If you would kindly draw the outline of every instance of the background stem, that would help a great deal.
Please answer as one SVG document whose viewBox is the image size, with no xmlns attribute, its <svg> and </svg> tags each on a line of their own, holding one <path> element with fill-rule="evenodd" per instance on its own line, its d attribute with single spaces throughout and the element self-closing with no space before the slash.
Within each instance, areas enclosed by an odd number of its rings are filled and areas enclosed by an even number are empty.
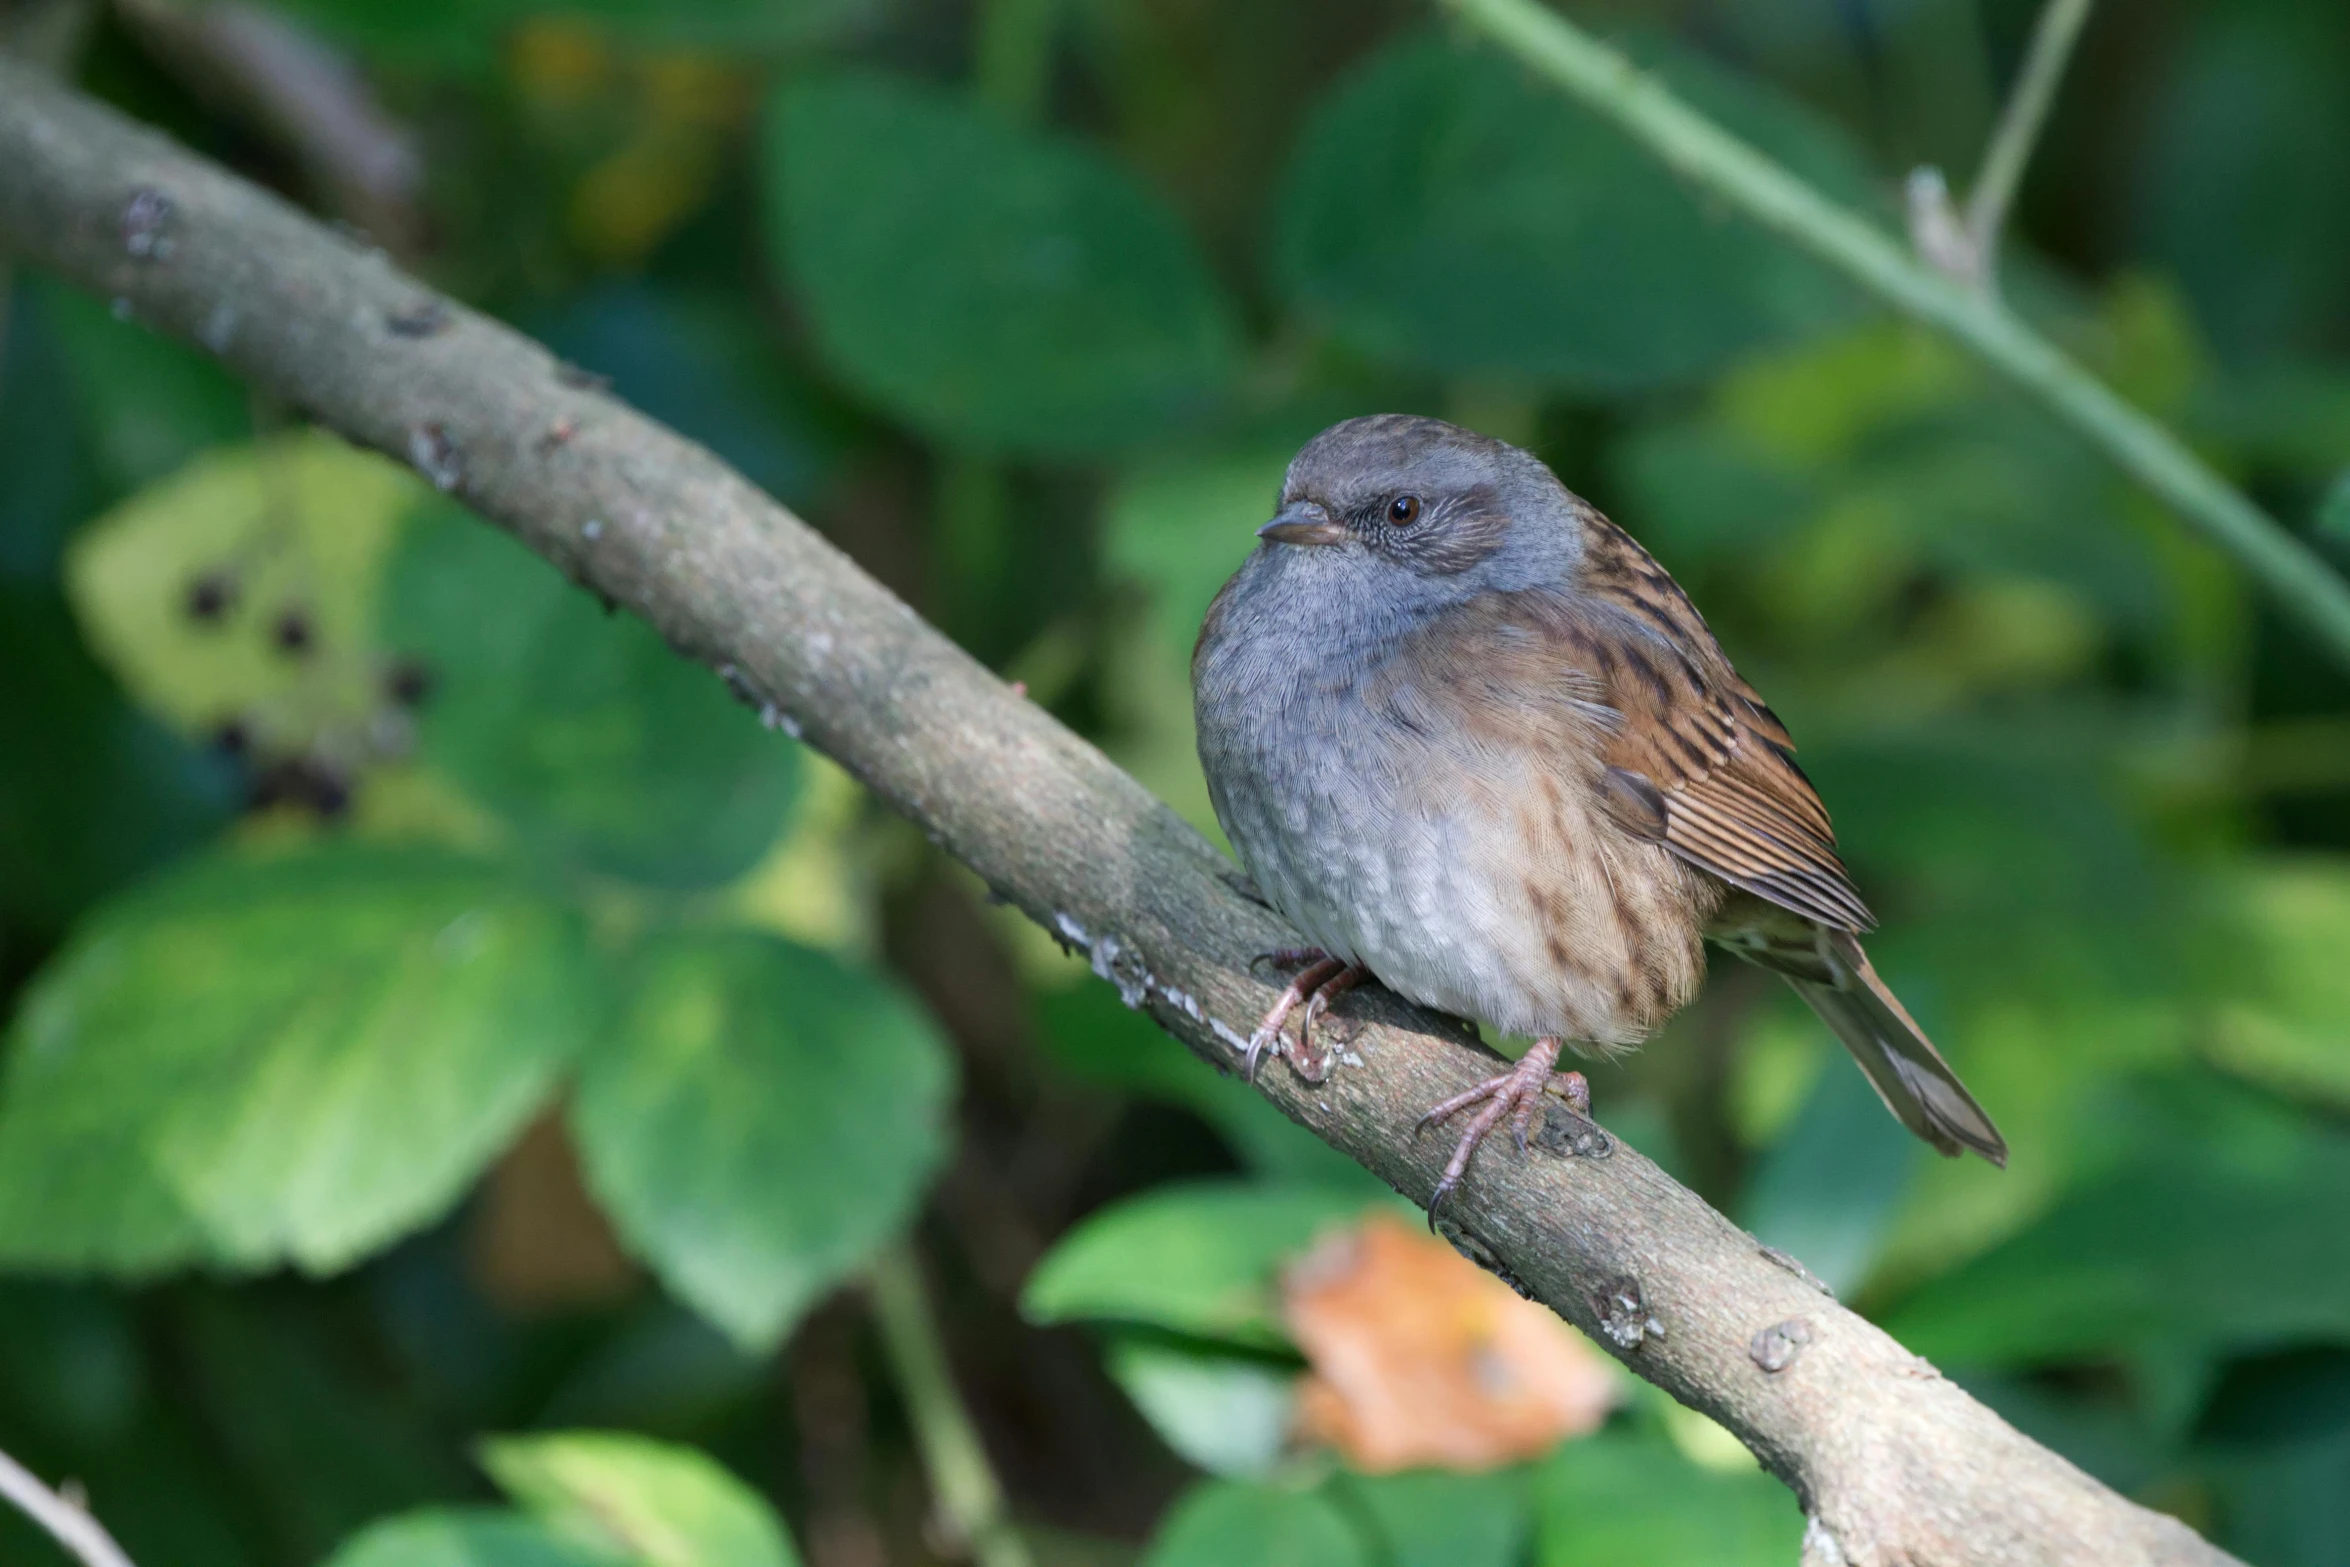
<svg viewBox="0 0 2350 1567">
<path fill-rule="evenodd" d="M 1845 275 L 1899 311 L 1937 330 L 2018 387 L 2106 455 L 2115 465 L 2230 556 L 2346 668 L 2350 670 L 2350 585 L 2306 545 L 2221 477 L 2172 433 L 2080 367 L 2001 304 L 1923 265 L 1878 227 L 1839 205 L 1701 114 L 1619 53 L 1533 0 L 1442 0 L 1449 8 L 1530 67 L 1619 128 L 1673 171 Z"/>
<path fill-rule="evenodd" d="M 2024 61 L 1987 148 L 1984 162 L 1969 196 L 1967 224 L 1986 278 L 1995 272 L 2000 233 L 2074 47 L 2091 8 L 2092 0 L 2049 0 L 2037 19 Z"/>
<path fill-rule="evenodd" d="M 89 1567 L 134 1567 L 129 1557 L 90 1513 L 52 1490 L 5 1453 L 0 1453 L 0 1497 L 18 1508 L 59 1542 L 75 1559 Z"/>
<path fill-rule="evenodd" d="M 870 1292 L 885 1351 L 919 1445 L 939 1511 L 955 1538 L 982 1567 L 1034 1567 L 1031 1556 L 1009 1520 L 1002 1489 L 956 1385 L 916 1258 L 902 1243 L 882 1253 L 869 1274 Z"/>
</svg>

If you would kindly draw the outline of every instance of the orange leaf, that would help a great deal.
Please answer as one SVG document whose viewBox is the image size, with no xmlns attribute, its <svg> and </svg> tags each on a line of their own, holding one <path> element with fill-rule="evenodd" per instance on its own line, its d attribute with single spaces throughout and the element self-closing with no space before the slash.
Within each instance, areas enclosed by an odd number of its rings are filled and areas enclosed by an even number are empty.
<svg viewBox="0 0 2350 1567">
<path fill-rule="evenodd" d="M 1298 1435 L 1328 1445 L 1359 1470 L 1373 1473 L 1428 1466 L 1480 1471 L 1541 1454 L 1563 1439 L 1596 1429 L 1618 1398 L 1613 1364 L 1567 1324 L 1394 1215 L 1374 1214 L 1357 1227 L 1325 1239 L 1286 1272 L 1282 1282 L 1285 1325 L 1313 1368 L 1299 1389 Z"/>
</svg>

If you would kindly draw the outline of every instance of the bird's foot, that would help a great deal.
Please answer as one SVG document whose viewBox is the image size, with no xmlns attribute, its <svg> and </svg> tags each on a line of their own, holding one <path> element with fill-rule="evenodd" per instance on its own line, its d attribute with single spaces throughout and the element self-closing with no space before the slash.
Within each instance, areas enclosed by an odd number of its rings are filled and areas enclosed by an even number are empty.
<svg viewBox="0 0 2350 1567">
<path fill-rule="evenodd" d="M 1537 1041 L 1511 1069 L 1433 1107 L 1421 1119 L 1416 1129 L 1421 1131 L 1472 1107 L 1479 1107 L 1463 1133 L 1429 1201 L 1428 1210 L 1431 1229 L 1442 1203 L 1457 1187 L 1478 1147 L 1505 1116 L 1510 1120 L 1513 1139 L 1521 1155 L 1526 1152 L 1533 1119 L 1546 1092 L 1557 1092 L 1578 1116 L 1588 1117 L 1590 1101 L 1589 1083 L 1579 1071 L 1556 1072 L 1561 1045 L 1557 1038 L 1544 1038 Z"/>
<path fill-rule="evenodd" d="M 1312 1033 L 1336 998 L 1371 976 L 1361 965 L 1350 965 L 1317 948 L 1279 949 L 1261 956 L 1258 961 L 1300 970 L 1253 1032 L 1244 1057 L 1244 1077 L 1253 1083 L 1263 1055 L 1269 1050 L 1289 1060 L 1293 1069 L 1308 1083 L 1319 1083 L 1327 1077 L 1331 1064 L 1328 1052 L 1316 1053 Z M 1288 1019 L 1302 1005 L 1305 1009 L 1294 1046 L 1283 1032 Z"/>
</svg>

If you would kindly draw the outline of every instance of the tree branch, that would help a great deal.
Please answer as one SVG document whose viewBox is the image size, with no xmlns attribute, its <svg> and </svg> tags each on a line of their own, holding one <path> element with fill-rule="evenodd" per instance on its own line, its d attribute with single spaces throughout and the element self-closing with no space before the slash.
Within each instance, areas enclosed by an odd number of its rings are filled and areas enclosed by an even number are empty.
<svg viewBox="0 0 2350 1567">
<path fill-rule="evenodd" d="M 2001 304 L 1912 257 L 1894 238 L 1826 197 L 1686 104 L 1657 80 L 1535 0 L 1441 0 L 1447 6 L 1543 76 L 1612 123 L 1674 172 L 1848 277 L 1901 312 L 1939 331 L 2027 394 L 2228 555 L 2324 645 L 2345 668 L 2350 668 L 2350 583 L 2277 521 L 2229 484 L 2166 428 L 2097 380 Z"/>
<path fill-rule="evenodd" d="M 78 1501 L 51 1490 L 9 1455 L 0 1451 L 0 1497 L 18 1508 L 49 1534 L 84 1567 L 134 1567 L 132 1562 L 102 1525 Z"/>
<path fill-rule="evenodd" d="M 0 61 L 0 245 L 108 297 L 151 326 L 197 343 L 322 425 L 413 465 L 587 586 L 647 618 L 684 654 L 713 664 L 744 701 L 776 709 L 1047 930 L 1089 954 L 1094 970 L 1213 1065 L 1229 1070 L 1272 992 L 1249 973 L 1250 956 L 1297 940 L 1200 836 L 1102 756 L 943 638 L 802 523 L 702 449 L 569 376 L 540 346 L 431 292 L 373 253 L 101 106 Z M 1550 1109 L 1528 1156 L 1487 1152 L 1446 1212 L 1456 1245 L 1611 1348 L 1634 1371 L 1730 1429 L 1794 1490 L 1812 1520 L 1807 1561 L 1890 1567 L 2026 1567 L 2227 1562 L 2180 1524 L 2127 1502 L 2028 1440 L 1631 1150 Z M 1258 1087 L 1290 1116 L 1418 1202 L 1429 1196 L 1450 1143 L 1414 1134 L 1420 1110 L 1490 1074 L 1494 1059 L 1453 1024 L 1373 991 L 1348 1002 L 1361 1025 L 1332 1078 L 1314 1087 L 1277 1067 Z"/>
</svg>

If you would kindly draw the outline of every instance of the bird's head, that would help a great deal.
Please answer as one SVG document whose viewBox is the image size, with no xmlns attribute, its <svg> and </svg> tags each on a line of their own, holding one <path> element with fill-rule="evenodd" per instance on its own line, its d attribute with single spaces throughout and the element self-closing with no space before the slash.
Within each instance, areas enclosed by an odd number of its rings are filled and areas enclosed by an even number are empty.
<svg viewBox="0 0 2350 1567">
<path fill-rule="evenodd" d="M 1323 568 L 1301 559 L 1298 569 L 1336 571 L 1389 584 L 1400 598 L 1445 600 L 1564 581 L 1581 550 L 1580 504 L 1536 457 L 1514 446 L 1430 417 L 1376 414 L 1336 424 L 1307 442 L 1287 471 L 1277 514 L 1257 531 L 1269 550 L 1321 558 Z"/>
</svg>

